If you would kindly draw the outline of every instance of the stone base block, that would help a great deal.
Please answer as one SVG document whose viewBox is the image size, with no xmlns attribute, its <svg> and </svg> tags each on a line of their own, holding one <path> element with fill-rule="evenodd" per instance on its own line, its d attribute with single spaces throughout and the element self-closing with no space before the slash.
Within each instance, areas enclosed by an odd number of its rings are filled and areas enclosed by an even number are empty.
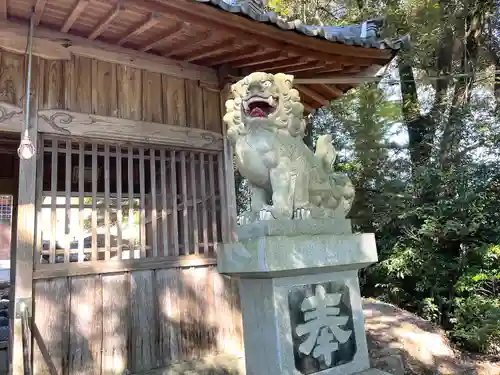
<svg viewBox="0 0 500 375">
<path fill-rule="evenodd" d="M 217 271 L 234 277 L 249 278 L 263 278 L 295 276 L 345 270 L 358 270 L 378 261 L 374 234 L 354 234 L 348 233 L 350 223 L 344 219 L 338 223 L 333 220 L 303 220 L 288 221 L 278 221 L 260 222 L 238 228 L 238 242 L 218 244 L 217 248 L 218 260 Z M 330 229 L 336 229 L 336 233 L 326 233 Z"/>
<path fill-rule="evenodd" d="M 239 279 L 241 308 L 243 317 L 246 375 L 311 375 L 317 373 L 323 375 L 350 375 L 370 369 L 357 270 L 378 261 L 374 234 L 351 234 L 350 221 L 343 219 L 333 220 L 314 220 L 262 221 L 238 228 L 238 242 L 219 244 L 217 268 L 219 272 Z"/>
<path fill-rule="evenodd" d="M 369 362 L 357 271 L 345 271 L 279 278 L 240 279 L 240 292 L 243 323 L 247 375 L 308 375 L 321 372 L 321 375 L 349 375 L 368 369 Z"/>
</svg>

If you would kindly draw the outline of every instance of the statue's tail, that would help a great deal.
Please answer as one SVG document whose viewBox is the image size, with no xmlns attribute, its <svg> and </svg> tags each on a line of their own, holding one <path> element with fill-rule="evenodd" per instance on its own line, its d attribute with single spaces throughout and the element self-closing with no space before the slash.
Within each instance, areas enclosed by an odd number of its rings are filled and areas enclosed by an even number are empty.
<svg viewBox="0 0 500 375">
<path fill-rule="evenodd" d="M 337 155 L 336 151 L 331 142 L 332 138 L 331 135 L 328 134 L 318 137 L 316 144 L 315 157 L 318 158 L 327 173 L 331 171 Z"/>
</svg>

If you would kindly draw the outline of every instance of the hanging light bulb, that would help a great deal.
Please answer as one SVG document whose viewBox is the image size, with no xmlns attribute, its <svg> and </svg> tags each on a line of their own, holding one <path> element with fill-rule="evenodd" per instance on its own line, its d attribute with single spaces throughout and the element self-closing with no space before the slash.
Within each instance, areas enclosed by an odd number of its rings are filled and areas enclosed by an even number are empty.
<svg viewBox="0 0 500 375">
<path fill-rule="evenodd" d="M 27 128 L 24 133 L 23 137 L 17 151 L 18 154 L 21 159 L 28 160 L 32 158 L 35 155 L 36 151 L 32 141 L 31 140 L 29 136 L 29 134 Z"/>
<path fill-rule="evenodd" d="M 33 8 L 30 20 L 30 26 L 28 35 L 27 46 L 27 51 L 28 64 L 27 69 L 26 92 L 25 117 L 25 130 L 20 144 L 17 150 L 17 152 L 20 158 L 26 160 L 31 159 L 36 152 L 34 145 L 29 136 L 30 122 L 30 110 L 31 88 L 32 62 L 32 52 L 33 36 L 35 13 Z"/>
</svg>

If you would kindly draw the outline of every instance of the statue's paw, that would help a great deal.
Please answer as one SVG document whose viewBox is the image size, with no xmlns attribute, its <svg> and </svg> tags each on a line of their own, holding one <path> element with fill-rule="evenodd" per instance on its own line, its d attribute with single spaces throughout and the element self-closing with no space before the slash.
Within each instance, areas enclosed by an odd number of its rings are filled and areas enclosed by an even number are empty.
<svg viewBox="0 0 500 375">
<path fill-rule="evenodd" d="M 271 210 L 263 209 L 259 212 L 259 220 L 274 220 L 275 218 L 273 215 Z"/>
<path fill-rule="evenodd" d="M 238 225 L 245 225 L 250 224 L 258 220 L 258 213 L 252 211 L 248 211 L 243 213 L 237 217 L 237 221 Z"/>
<path fill-rule="evenodd" d="M 306 204 L 299 205 L 295 208 L 294 212 L 293 219 L 311 219 L 316 218 L 321 215 L 320 214 L 320 208 L 317 206 L 310 203 L 306 203 Z"/>
<path fill-rule="evenodd" d="M 295 209 L 293 218 L 296 219 L 311 219 L 313 214 L 312 210 L 308 208 L 297 208 L 299 209 Z"/>
<path fill-rule="evenodd" d="M 275 206 L 265 206 L 264 208 L 260 210 L 259 215 L 259 220 L 263 220 L 290 219 L 292 218 L 292 214 L 291 211 L 284 209 L 279 208 Z"/>
</svg>

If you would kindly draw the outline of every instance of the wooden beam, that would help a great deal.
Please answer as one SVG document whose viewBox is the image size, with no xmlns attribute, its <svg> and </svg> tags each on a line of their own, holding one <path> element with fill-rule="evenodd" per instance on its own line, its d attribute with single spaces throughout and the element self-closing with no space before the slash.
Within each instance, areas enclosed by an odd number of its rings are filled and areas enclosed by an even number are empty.
<svg viewBox="0 0 500 375">
<path fill-rule="evenodd" d="M 164 33 L 163 33 L 161 37 L 149 43 L 140 49 L 142 52 L 146 52 L 162 44 L 176 35 L 182 31 L 183 27 L 183 23 L 180 22 L 167 29 L 168 30 Z"/>
<path fill-rule="evenodd" d="M 118 45 L 122 45 L 129 40 L 143 33 L 156 25 L 160 22 L 162 16 L 163 15 L 157 12 L 152 12 L 147 20 L 140 25 L 136 27 L 126 35 L 120 39 L 117 43 Z"/>
<path fill-rule="evenodd" d="M 0 0 L 0 20 L 7 20 L 8 15 L 7 4 L 7 0 Z"/>
<path fill-rule="evenodd" d="M 290 67 L 299 64 L 301 65 L 306 63 L 311 65 L 311 62 L 301 56 L 298 56 L 290 58 L 285 58 L 284 60 L 280 60 L 276 62 L 263 63 L 257 64 L 252 66 L 251 71 L 257 71 L 261 70 L 268 71 Z"/>
<path fill-rule="evenodd" d="M 223 148 L 221 134 L 193 127 L 183 127 L 151 122 L 137 121 L 83 113 L 79 113 L 56 109 L 39 111 L 39 132 L 70 136 L 78 136 L 105 139 L 112 139 L 125 141 L 158 144 L 175 147 L 186 147 L 207 150 L 219 150 Z"/>
<path fill-rule="evenodd" d="M 185 60 L 191 57 L 192 61 L 197 60 L 200 58 L 197 56 L 202 56 L 217 53 L 222 49 L 226 49 L 234 44 L 236 40 L 225 39 L 227 40 L 221 40 L 212 44 L 203 46 L 198 46 L 198 42 L 192 45 L 186 45 L 185 47 L 175 51 L 171 56 L 176 56 L 176 60 L 178 58 L 184 61 L 188 61 L 190 60 Z"/>
<path fill-rule="evenodd" d="M 4 131 L 11 132 L 21 133 L 23 129 L 24 119 L 23 112 L 22 108 L 13 105 L 5 102 L 0 102 L 0 131 Z"/>
<path fill-rule="evenodd" d="M 36 26 L 39 24 L 44 12 L 47 1 L 48 0 L 37 0 L 35 4 L 35 10 L 34 8 L 35 14 L 35 21 L 34 21 Z"/>
<path fill-rule="evenodd" d="M 60 31 L 65 33 L 69 31 L 78 18 L 85 9 L 89 3 L 91 1 L 89 0 L 78 0 L 71 12 L 69 16 L 66 20 L 64 24 L 61 29 L 62 30 Z"/>
<path fill-rule="evenodd" d="M 194 47 L 195 48 L 200 45 L 207 42 L 207 40 L 211 38 L 213 34 L 212 32 L 209 32 L 200 39 L 188 42 L 182 41 L 172 46 L 170 46 L 168 51 L 162 53 L 162 56 L 166 57 L 170 57 L 176 55 L 181 54 L 183 51 L 190 50 Z"/>
<path fill-rule="evenodd" d="M 235 39 L 232 40 L 224 40 L 217 43 L 192 52 L 192 53 L 184 55 L 184 61 L 191 62 L 198 60 L 204 59 L 211 56 L 221 53 L 221 50 L 225 50 L 235 45 Z"/>
<path fill-rule="evenodd" d="M 301 69 L 293 70 L 293 73 L 305 72 L 308 74 L 316 74 L 326 70 L 331 71 L 342 71 L 343 67 L 343 65 L 339 63 L 329 63 L 325 64 L 323 61 L 323 64 L 320 64 L 316 66 L 311 66 L 310 69 Z"/>
<path fill-rule="evenodd" d="M 293 80 L 299 84 L 326 84 L 330 85 L 335 84 L 340 84 L 355 85 L 364 83 L 369 82 L 379 82 L 384 77 L 372 76 L 374 77 L 361 76 L 357 76 L 353 75 L 351 76 L 338 76 L 314 78 L 296 78 Z"/>
<path fill-rule="evenodd" d="M 71 53 L 78 55 L 118 64 L 186 79 L 199 80 L 208 83 L 218 84 L 217 72 L 211 68 L 206 68 L 192 64 L 152 55 L 98 41 L 91 41 L 85 38 L 75 36 L 47 29 L 39 26 L 36 30 L 36 36 L 56 45 L 63 46 Z M 26 38 L 28 31 L 28 24 L 9 21 L 0 21 L 0 30 Z"/>
<path fill-rule="evenodd" d="M 71 60 L 71 55 L 65 46 L 58 44 L 39 38 L 35 35 L 33 38 L 32 52 L 34 56 L 38 56 L 50 60 Z M 26 51 L 27 39 L 26 37 L 13 33 L 8 30 L 0 29 L 0 49 L 14 53 L 24 55 Z"/>
<path fill-rule="evenodd" d="M 260 65 L 260 64 L 273 62 L 286 60 L 291 57 L 287 53 L 279 51 L 271 51 L 273 52 L 268 52 L 264 54 L 248 58 L 243 57 L 237 60 L 233 60 L 233 61 L 229 63 L 233 68 L 250 67 L 256 65 Z"/>
<path fill-rule="evenodd" d="M 166 13 L 170 16 L 178 18 L 210 29 L 214 29 L 228 36 L 237 36 L 244 40 L 253 39 L 259 40 L 263 47 L 267 46 L 279 50 L 285 50 L 293 54 L 303 55 L 320 60 L 331 61 L 352 61 L 352 58 L 364 59 L 366 61 L 382 62 L 386 63 L 393 57 L 393 52 L 385 49 L 358 47 L 341 44 L 306 36 L 296 32 L 282 30 L 277 27 L 254 21 L 229 12 L 225 12 L 198 2 L 188 1 L 172 1 L 159 3 L 151 0 L 124 0 L 129 4 L 139 9 L 152 10 Z"/>
<path fill-rule="evenodd" d="M 239 75 L 240 71 L 231 67 L 227 64 L 223 64 L 218 67 L 217 71 L 219 82 L 220 95 L 229 95 L 230 90 L 225 93 L 221 92 L 226 89 L 234 82 L 234 77 Z M 221 113 L 225 113 L 225 106 L 221 112 Z"/>
<path fill-rule="evenodd" d="M 243 58 L 249 58 L 269 52 L 264 50 L 259 46 L 251 46 L 249 47 L 245 47 L 239 50 L 233 51 L 228 53 L 224 53 L 219 59 L 215 57 L 208 61 L 207 64 L 209 66 L 218 66 L 230 63 L 232 61 L 237 60 Z"/>
<path fill-rule="evenodd" d="M 329 93 L 329 95 L 335 98 L 338 98 L 344 95 L 343 91 L 342 91 L 336 87 L 331 85 L 323 84 L 321 86 L 323 90 Z"/>
<path fill-rule="evenodd" d="M 325 98 L 316 92 L 309 88 L 305 86 L 295 84 L 295 88 L 308 97 L 322 106 L 325 106 L 329 104 L 329 100 Z"/>
<path fill-rule="evenodd" d="M 308 114 L 313 113 L 311 112 L 315 109 L 308 104 L 304 102 L 302 102 L 302 103 L 304 107 L 304 112 Z"/>
<path fill-rule="evenodd" d="M 193 267 L 216 265 L 217 261 L 214 255 L 210 254 L 206 255 L 169 256 L 161 257 L 138 259 L 125 259 L 118 261 L 92 261 L 81 263 L 36 264 L 33 276 L 34 280 L 60 277 L 66 277 L 90 275 L 127 272 L 134 271 L 143 270 L 176 268 Z"/>
<path fill-rule="evenodd" d="M 315 63 L 303 64 L 292 67 L 286 71 L 288 74 L 292 74 L 305 71 L 309 71 L 316 68 L 325 67 L 325 63 L 323 62 L 317 62 Z"/>
<path fill-rule="evenodd" d="M 93 40 L 100 36 L 108 27 L 119 14 L 120 11 L 123 10 L 123 6 L 119 1 L 114 8 L 108 14 L 97 26 L 91 33 L 88 37 L 88 39 Z"/>
<path fill-rule="evenodd" d="M 308 71 L 304 73 L 305 77 L 310 78 L 331 77 L 335 75 L 338 76 L 356 73 L 358 73 L 362 70 L 368 68 L 361 66 L 357 65 L 353 66 L 354 65 L 347 66 L 343 65 L 341 69 L 337 66 L 330 65 L 324 68 L 316 70 L 313 75 Z"/>
</svg>

